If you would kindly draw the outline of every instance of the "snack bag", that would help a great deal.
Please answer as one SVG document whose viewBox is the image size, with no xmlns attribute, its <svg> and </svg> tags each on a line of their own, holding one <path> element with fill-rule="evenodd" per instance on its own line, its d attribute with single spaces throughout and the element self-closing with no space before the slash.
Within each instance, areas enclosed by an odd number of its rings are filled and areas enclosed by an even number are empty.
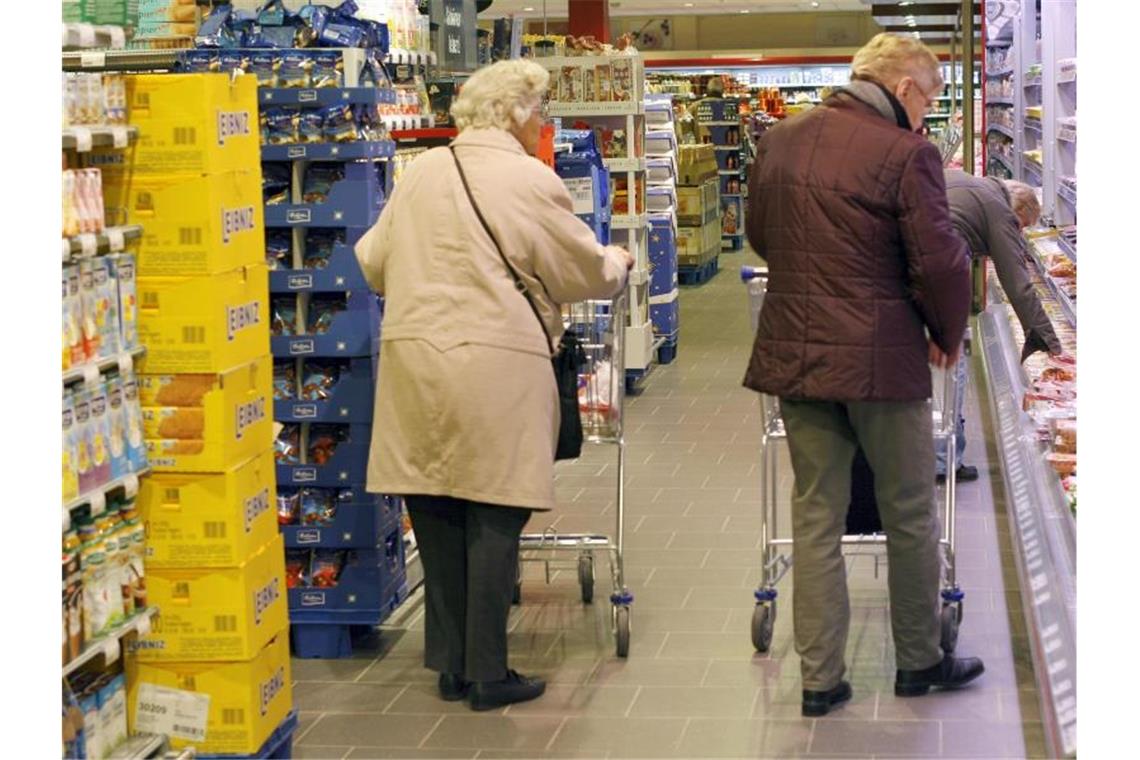
<svg viewBox="0 0 1140 760">
<path fill-rule="evenodd" d="M 309 166 L 305 172 L 302 193 L 302 203 L 325 203 L 334 184 L 344 179 L 344 170 L 342 166 L 334 164 L 324 164 L 314 163 Z"/>
<path fill-rule="evenodd" d="M 93 263 L 93 269 L 95 296 L 95 326 L 99 337 L 100 355 L 107 356 L 117 353 L 120 349 L 119 295 L 117 284 L 111 272 L 111 264 L 106 257 L 97 257 Z"/>
<path fill-rule="evenodd" d="M 65 502 L 78 497 L 80 490 L 79 485 L 77 427 L 75 419 L 75 411 L 73 395 L 65 389 L 63 397 L 62 429 L 62 454 L 63 498 Z"/>
<path fill-rule="evenodd" d="M 345 552 L 338 550 L 322 550 L 318 549 L 313 552 L 311 567 L 311 583 L 313 588 L 332 588 L 336 586 L 345 563 Z"/>
<path fill-rule="evenodd" d="M 341 425 L 315 425 L 310 426 L 309 439 L 308 458 L 310 463 L 318 465 L 325 465 L 330 461 L 340 444 L 349 442 L 348 428 Z"/>
<path fill-rule="evenodd" d="M 352 106 L 344 104 L 324 108 L 321 111 L 323 127 L 323 135 L 326 140 L 334 142 L 344 142 L 358 139 L 358 132 Z"/>
<path fill-rule="evenodd" d="M 90 401 L 89 392 L 85 389 L 76 389 L 73 395 L 74 423 L 75 459 L 78 482 L 79 492 L 86 493 L 96 487 L 94 468 L 92 462 L 91 443 L 88 431 L 90 420 Z"/>
<path fill-rule="evenodd" d="M 278 73 L 279 87 L 288 88 L 308 88 L 312 86 L 312 78 L 314 67 L 314 61 L 312 56 L 308 51 L 290 50 L 281 54 L 281 61 Z"/>
<path fill-rule="evenodd" d="M 333 363 L 325 364 L 311 360 L 304 365 L 303 378 L 300 395 L 301 399 L 307 401 L 328 400 L 331 396 L 331 391 L 339 379 L 340 367 Z"/>
<path fill-rule="evenodd" d="M 297 525 L 300 519 L 300 511 L 301 495 L 298 489 L 279 487 L 277 491 L 277 513 L 279 526 Z"/>
<path fill-rule="evenodd" d="M 275 459 L 278 464 L 289 465 L 296 465 L 301 463 L 300 456 L 300 426 L 296 424 L 285 424 L 275 438 L 274 447 Z"/>
<path fill-rule="evenodd" d="M 278 87 L 278 73 L 281 63 L 279 54 L 275 51 L 265 50 L 259 50 L 250 55 L 250 71 L 257 79 L 258 87 Z"/>
<path fill-rule="evenodd" d="M 282 108 L 268 108 L 263 112 L 260 120 L 263 128 L 262 143 L 271 145 L 288 144 L 297 142 L 297 136 L 300 119 L 299 113 L 296 109 Z"/>
<path fill-rule="evenodd" d="M 327 230 L 315 229 L 309 231 L 305 240 L 305 250 L 303 265 L 305 269 L 324 269 L 328 266 L 333 250 L 337 244 L 345 244 L 345 236 L 342 230 Z"/>
<path fill-rule="evenodd" d="M 84 363 L 87 359 L 84 341 L 83 324 L 84 315 L 83 310 L 83 302 L 80 285 L 81 281 L 80 265 L 72 265 L 64 268 L 64 272 L 66 284 L 66 296 L 64 302 L 64 318 L 65 350 L 69 355 L 66 365 L 73 366 Z"/>
<path fill-rule="evenodd" d="M 80 275 L 81 329 L 85 361 L 91 361 L 101 357 L 100 335 L 97 326 L 97 312 L 98 308 L 95 281 L 94 261 L 85 258 L 80 264 Z"/>
<path fill-rule="evenodd" d="M 337 504 L 334 491 L 328 489 L 312 488 L 306 488 L 301 491 L 300 520 L 302 525 L 308 527 L 328 526 L 334 522 L 337 509 Z"/>
<path fill-rule="evenodd" d="M 64 267 L 61 271 L 61 283 L 62 287 L 61 300 L 62 309 L 61 330 L 61 348 L 62 370 L 65 372 L 71 368 L 72 364 L 70 326 L 70 303 L 68 287 L 68 268 Z"/>
<path fill-rule="evenodd" d="M 296 398 L 296 364 L 294 360 L 275 360 L 273 371 L 274 400 L 291 400 Z"/>
<path fill-rule="evenodd" d="M 298 549 L 286 549 L 285 574 L 287 589 L 308 587 L 310 583 L 309 574 L 309 566 L 311 555 L 310 550 Z"/>
<path fill-rule="evenodd" d="M 630 101 L 633 96 L 633 73 L 632 60 L 627 57 L 614 57 L 611 62 L 612 74 L 612 101 Z"/>
<path fill-rule="evenodd" d="M 76 171 L 66 169 L 62 174 L 63 227 L 63 237 L 72 237 L 80 234 L 80 218 L 78 204 L 78 196 Z"/>
<path fill-rule="evenodd" d="M 321 111 L 316 109 L 308 109 L 300 113 L 297 128 L 298 142 L 307 143 L 318 143 L 324 140 L 324 117 Z"/>
<path fill-rule="evenodd" d="M 122 378 L 124 420 L 125 440 L 129 464 L 132 472 L 140 472 L 148 466 L 147 452 L 143 430 L 143 424 L 137 380 L 133 373 L 129 373 Z"/>
<path fill-rule="evenodd" d="M 132 472 L 130 460 L 127 449 L 127 422 L 123 390 L 123 381 L 119 376 L 108 378 L 106 385 L 107 391 L 110 464 L 110 479 L 116 479 L 124 476 Z"/>
<path fill-rule="evenodd" d="M 89 417 L 87 431 L 91 456 L 93 476 L 96 488 L 111 480 L 111 462 L 109 418 L 109 411 L 106 384 L 100 383 L 89 390 Z"/>
<path fill-rule="evenodd" d="M 272 309 L 271 334 L 277 336 L 291 336 L 297 334 L 296 324 L 297 320 L 297 301 L 294 295 L 273 296 L 271 304 Z"/>
<path fill-rule="evenodd" d="M 272 271 L 292 269 L 292 233 L 288 230 L 271 228 L 266 231 L 266 261 L 268 268 Z"/>
<path fill-rule="evenodd" d="M 275 205 L 289 202 L 291 196 L 292 170 L 290 166 L 276 163 L 264 163 L 262 167 L 262 182 L 263 200 L 266 205 Z"/>
<path fill-rule="evenodd" d="M 117 283 L 121 346 L 125 351 L 138 347 L 138 307 L 135 260 L 133 255 L 124 253 L 111 257 L 114 277 Z"/>
<path fill-rule="evenodd" d="M 326 334 L 331 327 L 336 315 L 346 308 L 344 296 L 329 294 L 313 297 L 309 304 L 307 334 Z"/>
</svg>

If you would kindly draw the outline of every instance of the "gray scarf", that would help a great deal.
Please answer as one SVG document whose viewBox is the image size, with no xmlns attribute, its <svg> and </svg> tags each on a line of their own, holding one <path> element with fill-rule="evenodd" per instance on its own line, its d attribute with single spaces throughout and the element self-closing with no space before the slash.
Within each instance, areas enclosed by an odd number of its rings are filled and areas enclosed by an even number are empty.
<svg viewBox="0 0 1140 760">
<path fill-rule="evenodd" d="M 876 82 L 865 80 L 853 80 L 835 93 L 845 93 L 857 100 L 873 108 L 888 120 L 897 124 L 904 129 L 910 130 L 909 118 L 899 101 L 884 87 Z"/>
</svg>

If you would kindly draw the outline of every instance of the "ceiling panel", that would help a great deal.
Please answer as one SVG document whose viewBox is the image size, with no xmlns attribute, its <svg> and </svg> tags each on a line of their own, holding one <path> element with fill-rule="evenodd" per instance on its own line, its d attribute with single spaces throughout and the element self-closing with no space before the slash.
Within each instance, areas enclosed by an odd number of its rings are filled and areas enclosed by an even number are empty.
<svg viewBox="0 0 1140 760">
<path fill-rule="evenodd" d="M 812 12 L 865 11 L 870 7 L 862 0 L 726 0 L 609 0 L 611 16 L 700 15 L 758 13 L 791 13 Z M 493 0 L 491 7 L 482 13 L 479 18 L 492 18 L 513 14 L 531 17 L 541 17 L 543 13 L 543 0 Z M 546 0 L 546 15 L 553 18 L 567 18 L 567 0 Z"/>
</svg>

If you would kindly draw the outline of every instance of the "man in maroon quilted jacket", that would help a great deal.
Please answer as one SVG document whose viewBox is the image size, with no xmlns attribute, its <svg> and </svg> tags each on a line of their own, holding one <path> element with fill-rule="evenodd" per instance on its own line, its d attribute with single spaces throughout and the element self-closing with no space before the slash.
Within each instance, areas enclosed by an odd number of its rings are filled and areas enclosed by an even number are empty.
<svg viewBox="0 0 1140 760">
<path fill-rule="evenodd" d="M 850 615 L 841 545 L 850 493 L 851 466 L 856 446 L 861 446 L 875 475 L 876 495 L 888 542 L 890 608 L 897 667 L 895 694 L 915 697 L 935 688 L 957 688 L 978 677 L 984 670 L 981 660 L 944 654 L 940 646 L 940 530 L 933 487 L 935 463 L 930 399 L 932 390 L 930 363 L 942 368 L 955 366 L 966 326 L 971 292 L 968 251 L 951 224 L 939 150 L 915 131 L 944 87 L 938 62 L 928 48 L 912 38 L 880 33 L 855 55 L 851 82 L 818 107 L 769 129 L 759 143 L 751 177 L 747 235 L 755 251 L 768 262 L 767 291 L 744 386 L 779 398 L 796 481 L 792 500 L 794 641 L 801 658 L 804 715 L 821 716 L 851 697 L 844 658 Z"/>
</svg>

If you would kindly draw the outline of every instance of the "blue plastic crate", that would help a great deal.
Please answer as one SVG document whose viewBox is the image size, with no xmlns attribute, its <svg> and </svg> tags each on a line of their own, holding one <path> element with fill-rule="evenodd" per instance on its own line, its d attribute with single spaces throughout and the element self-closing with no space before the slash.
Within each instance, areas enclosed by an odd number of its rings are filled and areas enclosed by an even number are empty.
<svg viewBox="0 0 1140 760">
<path fill-rule="evenodd" d="M 670 293 L 678 286 L 676 232 L 670 215 L 651 215 L 650 220 L 651 226 L 649 237 L 650 296 L 664 295 Z"/>
<path fill-rule="evenodd" d="M 386 162 L 349 162 L 344 164 L 344 179 L 332 184 L 324 202 L 316 203 L 286 203 L 266 205 L 264 213 L 265 227 L 371 227 L 377 219 L 383 207 L 389 182 L 389 173 Z"/>
<path fill-rule="evenodd" d="M 609 173 L 596 156 L 568 154 L 559 154 L 556 158 L 556 171 L 567 187 L 571 196 L 574 212 L 582 218 L 588 215 L 608 217 L 610 205 L 609 190 Z"/>
<path fill-rule="evenodd" d="M 650 303 L 649 309 L 651 322 L 656 336 L 669 336 L 677 333 L 679 326 L 679 299 L 675 297 L 670 302 L 656 304 Z"/>
<path fill-rule="evenodd" d="M 229 755 L 197 754 L 196 757 L 202 760 L 291 760 L 293 736 L 298 725 L 298 713 L 294 710 L 287 716 L 256 753 L 252 755 Z"/>
<path fill-rule="evenodd" d="M 382 306 L 378 297 L 369 291 L 354 291 L 346 294 L 346 308 L 334 316 L 326 332 L 321 334 L 289 335 L 271 335 L 271 352 L 275 357 L 332 358 L 364 357 L 378 354 Z"/>
<path fill-rule="evenodd" d="M 366 481 L 371 432 L 371 424 L 351 424 L 343 426 L 348 430 L 348 440 L 339 443 L 329 460 L 324 464 L 276 464 L 277 484 L 281 486 L 353 487 Z"/>
<path fill-rule="evenodd" d="M 379 615 L 388 611 L 393 595 L 406 581 L 402 533 L 402 529 L 397 525 L 380 543 L 377 549 L 350 549 L 336 586 L 328 588 L 293 588 L 288 591 L 290 621 L 364 623 L 377 620 Z M 328 616 L 332 613 L 353 613 L 361 617 L 335 620 Z"/>
<path fill-rule="evenodd" d="M 611 238 L 611 221 L 608 213 L 598 214 L 579 215 L 579 218 L 589 226 L 598 242 L 604 245 L 609 245 Z"/>
<path fill-rule="evenodd" d="M 355 637 L 368 638 L 375 636 L 377 625 L 383 622 L 407 597 L 408 591 L 405 583 L 389 590 L 383 610 L 366 614 L 329 612 L 324 614 L 328 621 L 308 620 L 294 622 L 291 626 L 291 642 L 294 657 L 309 659 L 335 659 L 352 657 Z M 365 645 L 375 649 L 374 641 L 368 641 Z"/>
<path fill-rule="evenodd" d="M 271 293 L 364 291 L 369 288 L 354 252 L 354 246 L 367 231 L 368 227 L 343 228 L 345 240 L 344 244 L 338 243 L 333 246 L 327 265 L 324 269 L 280 269 L 269 272 L 269 288 Z"/>
<path fill-rule="evenodd" d="M 283 162 L 300 160 L 329 162 L 334 161 L 351 161 L 389 158 L 395 155 L 395 142 L 390 140 L 376 141 L 361 141 L 267 145 L 261 146 L 261 157 L 263 161 Z"/>
<path fill-rule="evenodd" d="M 326 392 L 328 398 L 316 400 L 300 398 L 274 400 L 274 420 L 282 422 L 358 423 L 370 423 L 373 415 L 378 358 L 373 356 L 339 360 L 312 360 L 324 364 L 335 363 L 339 369 L 339 378 Z M 304 382 L 306 362 L 301 369 L 300 383 Z"/>
<path fill-rule="evenodd" d="M 382 545 L 392 531 L 399 527 L 401 514 L 398 500 L 392 497 L 373 494 L 361 493 L 355 501 L 345 504 L 339 503 L 332 524 L 319 526 L 281 526 L 286 547 L 291 548 L 373 549 Z"/>
<path fill-rule="evenodd" d="M 324 107 L 342 104 L 360 105 L 389 104 L 396 104 L 396 94 L 394 89 L 370 87 L 340 88 L 277 88 L 259 87 L 258 92 L 258 102 L 260 107 L 290 106 L 303 106 Z"/>
</svg>

